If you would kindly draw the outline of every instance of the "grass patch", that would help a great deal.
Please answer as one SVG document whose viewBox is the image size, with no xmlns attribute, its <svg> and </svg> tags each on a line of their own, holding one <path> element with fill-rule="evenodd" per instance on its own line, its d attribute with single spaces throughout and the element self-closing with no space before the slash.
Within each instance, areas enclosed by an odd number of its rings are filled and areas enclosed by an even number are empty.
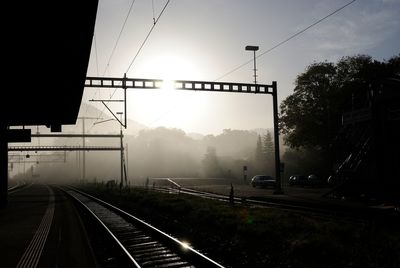
<svg viewBox="0 0 400 268">
<path fill-rule="evenodd" d="M 400 231 L 397 224 L 384 222 L 370 222 L 356 223 L 339 219 L 319 218 L 296 213 L 273 209 L 236 205 L 185 195 L 160 193 L 144 189 L 108 189 L 102 184 L 80 186 L 89 193 L 108 201 L 137 216 L 183 241 L 187 241 L 195 248 L 228 267 L 400 267 Z"/>
</svg>

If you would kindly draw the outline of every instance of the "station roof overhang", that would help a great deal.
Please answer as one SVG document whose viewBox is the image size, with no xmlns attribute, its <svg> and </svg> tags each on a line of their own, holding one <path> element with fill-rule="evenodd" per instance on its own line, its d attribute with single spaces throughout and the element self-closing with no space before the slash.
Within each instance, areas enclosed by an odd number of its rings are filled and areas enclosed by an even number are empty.
<svg viewBox="0 0 400 268">
<path fill-rule="evenodd" d="M 0 104 L 0 125 L 5 126 L 40 125 L 52 126 L 55 130 L 62 125 L 75 124 L 82 98 L 95 26 L 98 0 L 74 1 L 29 1 L 25 2 L 9 1 L 3 5 L 3 12 L 8 15 L 2 18 L 4 29 L 2 38 L 3 56 L 2 86 Z"/>
</svg>

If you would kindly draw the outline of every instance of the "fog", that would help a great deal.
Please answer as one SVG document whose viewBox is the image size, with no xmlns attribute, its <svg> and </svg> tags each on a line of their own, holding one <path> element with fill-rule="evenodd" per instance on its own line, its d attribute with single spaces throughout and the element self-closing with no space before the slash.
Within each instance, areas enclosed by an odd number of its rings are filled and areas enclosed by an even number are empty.
<svg viewBox="0 0 400 268">
<path fill-rule="evenodd" d="M 241 179 L 243 175 L 243 166 L 254 166 L 256 146 L 258 135 L 255 131 L 225 129 L 220 135 L 209 135 L 196 139 L 191 137 L 182 130 L 160 127 L 153 129 L 144 129 L 139 131 L 137 135 L 124 135 L 123 140 L 127 174 L 131 184 L 143 184 L 147 177 L 151 178 L 158 177 L 229 177 Z M 14 163 L 15 177 L 22 177 L 25 169 L 25 177 L 33 177 L 52 181 L 75 180 L 84 178 L 88 181 L 106 181 L 111 179 L 120 180 L 120 151 L 85 151 L 85 175 L 83 175 L 83 151 L 70 151 L 65 153 L 61 152 L 12 152 L 14 156 L 19 156 L 20 163 Z M 31 145 L 36 147 L 39 143 L 41 146 L 60 145 L 75 146 L 82 145 L 82 138 L 37 138 L 32 140 Z M 86 138 L 85 146 L 108 146 L 119 147 L 121 142 L 119 138 Z M 21 165 L 25 166 L 23 171 Z"/>
<path fill-rule="evenodd" d="M 128 119 L 128 128 L 123 130 L 123 143 L 128 183 L 136 185 L 143 185 L 147 178 L 184 177 L 207 178 L 226 178 L 243 179 L 243 166 L 247 166 L 247 177 L 261 173 L 265 173 L 274 176 L 273 158 L 255 156 L 258 138 L 263 139 L 268 132 L 272 133 L 272 129 L 264 129 L 242 130 L 226 129 L 217 135 L 204 135 L 197 133 L 186 133 L 181 129 L 163 127 L 151 128 L 134 121 Z M 78 181 L 84 179 L 91 182 L 96 181 L 120 180 L 121 166 L 120 151 L 52 151 L 25 152 L 9 151 L 9 178 L 29 178 L 51 182 Z M 111 121 L 111 116 L 90 105 L 82 103 L 81 112 L 87 115 L 84 120 L 81 116 L 73 126 L 63 126 L 62 134 L 80 134 L 84 133 L 89 134 L 119 134 L 121 129 L 117 121 Z M 31 143 L 24 143 L 10 144 L 10 146 L 82 146 L 83 138 L 41 138 L 32 138 Z M 85 147 L 102 146 L 120 147 L 120 137 L 114 138 L 85 138 Z M 32 134 L 49 134 L 50 130 L 44 126 L 31 127 Z M 102 120 L 96 120 L 101 115 Z M 110 120 L 102 123 L 93 123 Z M 284 150 L 282 146 L 281 155 Z"/>
</svg>

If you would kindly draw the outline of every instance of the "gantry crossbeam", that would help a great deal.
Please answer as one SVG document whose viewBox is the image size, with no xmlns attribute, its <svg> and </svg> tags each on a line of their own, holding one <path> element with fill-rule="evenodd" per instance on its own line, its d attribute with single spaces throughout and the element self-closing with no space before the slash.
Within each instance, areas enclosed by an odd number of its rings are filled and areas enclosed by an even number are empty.
<svg viewBox="0 0 400 268">
<path fill-rule="evenodd" d="M 238 83 L 230 82 L 191 81 L 181 80 L 165 81 L 158 79 L 149 79 L 127 78 L 125 73 L 124 78 L 98 77 L 86 77 L 85 83 L 85 87 L 106 88 L 119 88 L 124 89 L 124 123 L 115 115 L 107 105 L 105 100 L 91 100 L 102 102 L 105 107 L 110 111 L 113 116 L 123 127 L 127 128 L 127 105 L 126 90 L 131 88 L 150 89 L 159 89 L 163 87 L 165 82 L 169 85 L 164 85 L 179 90 L 185 90 L 215 92 L 237 93 L 258 94 L 268 94 L 272 95 L 273 99 L 274 139 L 275 147 L 275 166 L 277 186 L 275 193 L 279 194 L 283 193 L 281 183 L 281 170 L 279 146 L 278 115 L 277 86 L 276 81 L 273 81 L 271 85 Z"/>
<path fill-rule="evenodd" d="M 86 147 L 78 146 L 11 146 L 13 147 L 8 147 L 8 151 L 120 151 L 123 149 L 120 147 L 111 147 L 101 146 L 103 147 L 95 146 L 84 146 Z"/>
<path fill-rule="evenodd" d="M 163 87 L 164 83 L 171 83 L 173 89 L 184 90 L 207 91 L 215 92 L 242 93 L 265 94 L 274 94 L 274 88 L 276 88 L 275 82 L 271 85 L 256 84 L 225 82 L 196 81 L 184 80 L 165 81 L 157 79 L 122 78 L 100 77 L 87 77 L 85 83 L 85 87 L 108 88 L 115 88 L 128 89 L 132 88 L 143 89 L 159 89 Z"/>
</svg>

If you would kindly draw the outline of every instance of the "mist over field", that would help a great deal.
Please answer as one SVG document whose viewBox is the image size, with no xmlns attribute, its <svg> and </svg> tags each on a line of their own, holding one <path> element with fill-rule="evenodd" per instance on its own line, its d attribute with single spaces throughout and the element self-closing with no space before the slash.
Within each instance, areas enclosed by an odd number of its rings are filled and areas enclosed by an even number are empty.
<svg viewBox="0 0 400 268">
<path fill-rule="evenodd" d="M 204 135 L 196 133 L 186 133 L 182 130 L 162 127 L 154 128 L 148 128 L 134 121 L 128 121 L 129 126 L 127 130 L 123 130 L 123 143 L 128 181 L 132 184 L 143 184 L 147 178 L 161 177 L 232 178 L 243 179 L 243 166 L 248 166 L 249 170 L 248 175 L 264 172 L 273 174 L 273 169 L 266 169 L 257 164 L 256 155 L 257 140 L 273 130 L 262 129 L 250 130 L 240 130 L 224 129 L 220 135 Z M 80 180 L 84 177 L 88 181 L 107 181 L 113 179 L 119 181 L 121 164 L 120 159 L 120 151 L 85 151 L 85 161 L 83 161 L 83 151 L 52 152 L 39 151 L 37 152 L 12 152 L 14 159 L 13 167 L 10 173 L 11 177 L 25 177 L 55 182 Z M 82 146 L 83 138 L 33 138 L 30 146 Z M 113 121 L 93 126 L 93 120 L 85 119 L 85 134 L 120 134 L 120 129 L 117 122 Z M 120 137 L 115 138 L 85 138 L 85 147 L 101 146 L 120 147 Z M 62 134 L 68 133 L 81 134 L 83 127 L 82 119 L 78 120 L 76 126 L 65 126 Z M 32 133 L 50 133 L 44 126 L 39 128 L 32 128 Z M 92 114 L 99 114 L 95 107 L 88 106 Z M 106 119 L 111 117 L 104 115 Z M 82 170 L 85 164 L 85 171 Z"/>
</svg>

